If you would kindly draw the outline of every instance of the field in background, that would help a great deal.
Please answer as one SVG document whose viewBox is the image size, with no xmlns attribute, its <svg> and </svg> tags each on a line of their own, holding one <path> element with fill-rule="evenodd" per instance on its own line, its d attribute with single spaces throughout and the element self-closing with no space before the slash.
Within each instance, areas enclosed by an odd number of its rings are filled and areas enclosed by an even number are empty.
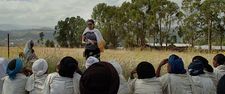
<svg viewBox="0 0 225 94">
<path fill-rule="evenodd" d="M 215 54 L 218 54 L 216 53 L 203 53 L 191 51 L 181 52 L 169 51 L 165 51 L 147 50 L 141 51 L 137 49 L 135 50 L 105 50 L 105 52 L 101 54 L 101 60 L 106 61 L 115 60 L 120 63 L 124 71 L 125 78 L 126 76 L 127 78 L 129 74 L 132 69 L 136 67 L 135 66 L 142 61 L 147 61 L 151 63 L 157 68 L 160 61 L 166 58 L 171 54 L 176 54 L 182 57 L 185 63 L 186 68 L 187 66 L 191 60 L 193 56 L 200 55 L 205 57 L 210 61 L 208 62 L 212 63 L 212 59 Z M 60 60 L 62 58 L 65 56 L 71 56 L 78 60 L 79 62 L 79 64 L 82 70 L 84 70 L 84 63 L 85 61 L 83 55 L 83 50 L 85 49 L 77 48 L 72 48 L 74 49 L 66 48 L 49 48 L 41 47 L 37 47 L 33 49 L 35 49 L 35 52 L 39 58 L 43 58 L 46 59 L 49 64 L 49 70 L 50 72 L 54 72 L 55 71 L 55 67 L 56 65 Z M 23 51 L 23 50 L 17 47 L 12 47 L 14 48 L 10 48 L 10 58 L 13 58 L 18 57 L 18 53 Z M 7 58 L 7 47 L 0 47 L 0 57 L 4 57 Z M 166 67 L 162 69 L 165 73 Z"/>
</svg>

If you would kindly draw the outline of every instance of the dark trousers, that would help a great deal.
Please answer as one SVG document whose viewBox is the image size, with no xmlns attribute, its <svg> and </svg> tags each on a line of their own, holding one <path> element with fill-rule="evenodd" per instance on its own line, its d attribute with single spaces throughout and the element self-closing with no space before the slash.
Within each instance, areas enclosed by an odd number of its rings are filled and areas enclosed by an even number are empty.
<svg viewBox="0 0 225 94">
<path fill-rule="evenodd" d="M 84 56 L 86 59 L 91 56 L 95 57 L 100 60 L 100 50 L 98 49 L 93 50 L 85 49 L 84 54 Z"/>
</svg>

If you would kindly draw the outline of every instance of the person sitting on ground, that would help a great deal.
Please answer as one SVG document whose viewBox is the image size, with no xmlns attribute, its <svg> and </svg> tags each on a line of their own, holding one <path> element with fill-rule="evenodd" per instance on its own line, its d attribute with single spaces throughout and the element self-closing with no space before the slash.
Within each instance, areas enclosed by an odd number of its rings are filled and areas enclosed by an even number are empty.
<svg viewBox="0 0 225 94">
<path fill-rule="evenodd" d="M 25 89 L 30 93 L 28 94 L 41 94 L 43 93 L 44 85 L 45 80 L 47 76 L 48 64 L 46 61 L 47 60 L 41 59 L 39 59 L 35 61 L 32 66 L 32 70 L 33 74 L 28 78 Z"/>
<path fill-rule="evenodd" d="M 96 58 L 92 56 L 91 56 L 89 57 L 88 57 L 85 63 L 85 67 L 86 69 L 92 65 L 92 64 L 97 63 L 100 61 Z"/>
<path fill-rule="evenodd" d="M 222 77 L 221 78 L 218 83 L 217 88 L 217 94 L 225 94 L 225 88 L 224 90 L 225 84 L 225 75 Z"/>
<path fill-rule="evenodd" d="M 216 74 L 214 72 L 213 68 L 209 63 L 207 59 L 201 56 L 196 56 L 192 58 L 192 62 L 198 60 L 202 62 L 204 66 L 204 70 L 205 74 L 204 75 L 208 76 L 213 82 L 216 88 L 218 81 L 216 79 Z"/>
<path fill-rule="evenodd" d="M 156 75 L 158 78 L 160 75 L 161 67 L 167 64 L 167 71 L 168 73 L 160 77 L 160 80 L 162 84 L 163 94 L 196 94 L 195 86 L 191 78 L 187 73 L 184 67 L 184 64 L 182 59 L 176 55 L 172 54 L 174 55 L 169 55 L 171 56 L 167 59 L 164 59 L 160 64 L 157 70 Z"/>
<path fill-rule="evenodd" d="M 80 94 L 79 87 L 79 82 L 81 75 L 76 71 L 79 69 L 78 66 L 78 62 L 74 58 L 67 56 L 68 57 L 64 57 L 57 66 L 57 72 L 49 74 L 46 79 L 44 86 L 43 94 Z"/>
<path fill-rule="evenodd" d="M 3 78 L 3 85 L 2 94 L 25 94 L 27 93 L 25 89 L 26 81 L 27 83 L 27 78 L 25 74 L 23 73 L 24 69 L 23 68 L 23 64 L 22 60 L 18 59 L 14 59 L 10 61 L 7 68 L 7 76 Z"/>
<path fill-rule="evenodd" d="M 139 63 L 137 67 L 131 72 L 131 76 L 128 82 L 129 84 L 129 86 L 131 90 L 130 94 L 163 94 L 162 89 L 162 87 L 159 79 L 157 78 L 156 77 L 155 70 L 152 64 L 148 62 L 144 62 L 146 61 Z M 137 73 L 138 77 L 138 78 L 133 79 L 134 77 L 134 73 Z"/>
<path fill-rule="evenodd" d="M 225 56 L 222 54 L 217 54 L 213 59 L 214 72 L 216 76 L 216 80 L 219 81 L 221 77 L 225 74 Z"/>
<path fill-rule="evenodd" d="M 110 65 L 111 63 L 117 71 L 119 75 L 120 80 L 120 84 L 119 89 L 117 94 L 129 94 L 129 90 L 130 91 L 128 87 L 128 84 L 124 76 L 123 75 L 123 70 L 120 64 L 114 60 L 110 61 Z"/>
<path fill-rule="evenodd" d="M 196 88 L 197 86 L 196 90 L 198 93 L 199 94 L 216 94 L 216 88 L 212 80 L 206 75 L 205 76 L 204 67 L 204 63 L 203 65 L 202 61 L 198 60 L 194 60 L 193 62 L 192 60 L 192 64 L 191 62 L 188 68 L 189 73 L 192 77 L 193 83 L 194 81 Z"/>
<path fill-rule="evenodd" d="M 110 63 L 104 62 L 99 62 L 101 63 L 96 63 L 92 65 L 85 71 L 80 80 L 80 90 L 81 94 L 117 94 L 118 92 L 120 82 L 119 80 L 119 76 L 116 70 Z"/>
<path fill-rule="evenodd" d="M 0 94 L 3 92 L 1 92 L 2 90 L 3 84 L 3 80 L 1 80 L 3 78 L 6 76 L 6 71 L 8 63 L 8 61 L 4 58 L 0 57 L 0 90 Z"/>
</svg>

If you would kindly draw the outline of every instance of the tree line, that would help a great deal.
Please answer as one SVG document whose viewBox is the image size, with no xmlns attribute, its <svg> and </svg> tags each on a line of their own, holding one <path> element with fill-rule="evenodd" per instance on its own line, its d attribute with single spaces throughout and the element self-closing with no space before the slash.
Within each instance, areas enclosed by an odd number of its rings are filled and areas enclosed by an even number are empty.
<svg viewBox="0 0 225 94">
<path fill-rule="evenodd" d="M 177 43 L 178 37 L 181 38 L 179 42 L 191 44 L 191 46 L 207 44 L 209 45 L 209 50 L 211 50 L 212 45 L 224 45 L 225 25 L 225 18 L 224 14 L 225 10 L 225 0 L 183 0 L 181 7 L 176 3 L 172 2 L 168 0 L 131 0 L 131 2 L 125 2 L 120 6 L 111 6 L 104 3 L 100 3 L 93 8 L 92 18 L 96 21 L 96 28 L 100 29 L 106 42 L 108 47 L 115 48 L 120 46 L 125 47 L 145 47 L 147 43 L 153 43 L 153 47 L 158 43 L 161 47 L 164 43 L 168 46 L 174 43 Z M 79 47 L 82 45 L 81 41 L 81 37 L 82 33 L 86 27 L 86 24 L 84 19 L 78 16 L 76 17 L 69 17 L 64 20 L 59 21 L 55 27 L 55 31 L 54 35 L 56 40 L 61 47 Z"/>
</svg>

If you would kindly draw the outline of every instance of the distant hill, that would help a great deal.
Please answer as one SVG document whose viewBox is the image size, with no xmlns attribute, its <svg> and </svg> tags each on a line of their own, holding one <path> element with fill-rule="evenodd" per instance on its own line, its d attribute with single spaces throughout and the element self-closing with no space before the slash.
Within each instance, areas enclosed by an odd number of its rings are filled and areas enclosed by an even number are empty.
<svg viewBox="0 0 225 94">
<path fill-rule="evenodd" d="M 10 42 L 16 43 L 18 44 L 25 43 L 27 41 L 33 39 L 31 40 L 37 41 L 39 38 L 39 34 L 40 32 L 44 32 L 45 37 L 43 38 L 52 40 L 55 38 L 53 37 L 54 29 L 49 27 L 31 26 L 33 27 L 28 26 L 28 27 L 21 25 L 9 25 L 3 24 L 5 25 L 0 24 L 0 45 L 5 45 L 7 41 L 7 35 L 9 32 L 10 36 Z"/>
</svg>

